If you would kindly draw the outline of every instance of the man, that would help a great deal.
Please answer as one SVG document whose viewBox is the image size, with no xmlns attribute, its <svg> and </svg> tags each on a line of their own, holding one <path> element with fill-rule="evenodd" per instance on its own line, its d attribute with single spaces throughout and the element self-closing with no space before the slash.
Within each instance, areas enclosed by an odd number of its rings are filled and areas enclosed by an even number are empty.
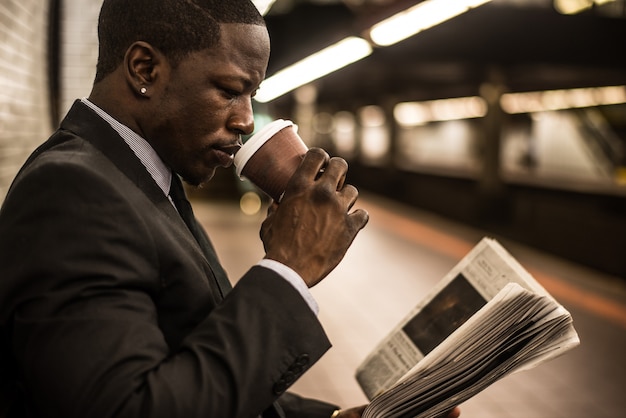
<svg viewBox="0 0 626 418">
<path fill-rule="evenodd" d="M 353 186 L 343 184 L 348 165 L 318 149 L 310 150 L 289 185 L 280 204 L 275 205 L 260 229 L 266 256 L 240 279 L 232 289 L 209 241 L 189 212 L 178 176 L 193 186 L 209 182 L 217 167 L 228 167 L 243 135 L 253 132 L 252 97 L 264 77 L 271 47 L 262 17 L 248 0 L 104 0 L 99 21 L 100 52 L 95 82 L 89 98 L 76 101 L 56 133 L 29 158 L 13 183 L 0 212 L 0 338 L 3 396 L 12 398 L 11 415 L 35 417 L 216 417 L 280 417 L 319 418 L 360 416 L 362 408 L 339 411 L 336 406 L 291 395 L 285 390 L 331 346 L 316 316 L 317 307 L 308 290 L 334 269 L 369 216 L 362 209 L 352 210 L 358 194 Z"/>
</svg>

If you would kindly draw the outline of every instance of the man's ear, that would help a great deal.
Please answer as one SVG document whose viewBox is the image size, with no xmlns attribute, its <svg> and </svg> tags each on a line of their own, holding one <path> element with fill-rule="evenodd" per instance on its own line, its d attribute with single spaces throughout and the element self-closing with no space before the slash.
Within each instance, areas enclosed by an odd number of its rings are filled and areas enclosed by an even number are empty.
<svg viewBox="0 0 626 418">
<path fill-rule="evenodd" d="M 151 89 L 159 78 L 163 61 L 162 54 L 155 48 L 147 42 L 137 41 L 127 49 L 124 61 L 125 75 L 127 81 L 131 89 L 139 96 L 149 97 Z"/>
</svg>

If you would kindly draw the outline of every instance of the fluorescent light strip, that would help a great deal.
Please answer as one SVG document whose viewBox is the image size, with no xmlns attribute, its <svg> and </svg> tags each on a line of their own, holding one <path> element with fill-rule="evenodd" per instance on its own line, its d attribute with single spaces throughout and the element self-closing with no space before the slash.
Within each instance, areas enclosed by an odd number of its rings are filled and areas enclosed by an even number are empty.
<svg viewBox="0 0 626 418">
<path fill-rule="evenodd" d="M 468 11 L 473 8 L 480 6 L 492 0 L 426 0 L 416 5 L 378 23 L 371 28 L 369 34 L 371 40 L 378 46 L 388 46 L 396 43 L 427 29 Z"/>
<path fill-rule="evenodd" d="M 626 104 L 626 86 L 610 86 L 606 87 L 583 88 L 563 90 L 554 90 L 518 93 L 508 93 L 503 95 L 500 102 L 504 111 L 509 114 L 530 113 L 620 104 Z M 406 102 L 398 103 L 394 108 L 394 118 L 399 125 L 405 127 L 418 126 L 430 122 L 477 118 L 485 116 L 487 111 L 487 107 L 484 99 L 475 96 L 417 102 Z"/>
<path fill-rule="evenodd" d="M 357 37 L 349 37 L 306 58 L 278 72 L 264 81 L 255 97 L 257 101 L 263 103 L 271 101 L 299 87 L 366 57 L 372 53 L 372 45 L 364 39 Z M 380 46 L 387 46 L 407 38 L 421 31 L 450 19 L 471 9 L 493 0 L 426 0 L 375 25 L 370 30 L 370 40 Z"/>
<path fill-rule="evenodd" d="M 606 87 L 582 88 L 566 90 L 557 90 L 504 94 L 501 99 L 501 105 L 504 111 L 511 114 L 559 110 L 607 105 L 620 104 L 626 103 L 626 86 L 610 86 Z"/>
<path fill-rule="evenodd" d="M 572 15 L 580 13 L 586 10 L 590 9 L 595 6 L 600 6 L 614 1 L 616 0 L 554 0 L 554 6 L 557 11 L 562 14 Z"/>
<path fill-rule="evenodd" d="M 275 1 L 276 0 L 253 0 L 253 4 L 254 3 L 261 14 L 264 15 L 268 12 Z"/>
<path fill-rule="evenodd" d="M 255 98 L 259 102 L 263 103 L 268 102 L 288 92 L 366 57 L 372 53 L 372 47 L 366 40 L 356 37 L 349 37 L 320 51 L 280 71 L 263 81 Z"/>
<path fill-rule="evenodd" d="M 475 97 L 466 97 L 418 102 L 410 102 L 398 103 L 394 109 L 394 116 L 399 125 L 408 127 L 422 125 L 429 122 L 457 120 L 484 117 L 487 111 L 487 106 L 483 98 Z"/>
</svg>

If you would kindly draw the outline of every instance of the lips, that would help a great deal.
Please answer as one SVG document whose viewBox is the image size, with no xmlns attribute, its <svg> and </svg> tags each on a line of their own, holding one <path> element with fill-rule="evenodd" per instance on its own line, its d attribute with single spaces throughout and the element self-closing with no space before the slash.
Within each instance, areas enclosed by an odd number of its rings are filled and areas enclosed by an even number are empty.
<svg viewBox="0 0 626 418">
<path fill-rule="evenodd" d="M 241 147 L 241 144 L 237 143 L 238 144 L 229 145 L 227 146 L 219 147 L 219 150 L 230 155 L 233 155 L 237 153 Z"/>
<path fill-rule="evenodd" d="M 233 144 L 214 148 L 215 152 L 221 166 L 227 168 L 231 166 L 233 162 L 233 158 L 235 153 L 241 148 L 241 144 Z"/>
</svg>

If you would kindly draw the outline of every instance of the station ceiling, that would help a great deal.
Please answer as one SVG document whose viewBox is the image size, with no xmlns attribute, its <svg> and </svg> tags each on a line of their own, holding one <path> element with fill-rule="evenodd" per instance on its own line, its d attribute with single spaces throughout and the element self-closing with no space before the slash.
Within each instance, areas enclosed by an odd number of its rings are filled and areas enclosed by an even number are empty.
<svg viewBox="0 0 626 418">
<path fill-rule="evenodd" d="M 369 57 L 316 81 L 319 106 L 344 107 L 355 106 L 388 100 L 422 100 L 477 95 L 481 85 L 488 81 L 501 83 L 510 92 L 528 91 L 626 84 L 626 1 L 618 0 L 610 7 L 597 7 L 575 15 L 562 15 L 555 10 L 551 0 L 495 0 L 392 46 L 376 49 Z M 415 0 L 277 0 L 265 18 L 273 45 L 267 76 L 305 57 L 348 36 L 362 36 L 365 30 L 384 18 L 420 2 Z M 294 96 L 290 93 L 275 100 L 277 105 L 290 103 Z"/>
</svg>

